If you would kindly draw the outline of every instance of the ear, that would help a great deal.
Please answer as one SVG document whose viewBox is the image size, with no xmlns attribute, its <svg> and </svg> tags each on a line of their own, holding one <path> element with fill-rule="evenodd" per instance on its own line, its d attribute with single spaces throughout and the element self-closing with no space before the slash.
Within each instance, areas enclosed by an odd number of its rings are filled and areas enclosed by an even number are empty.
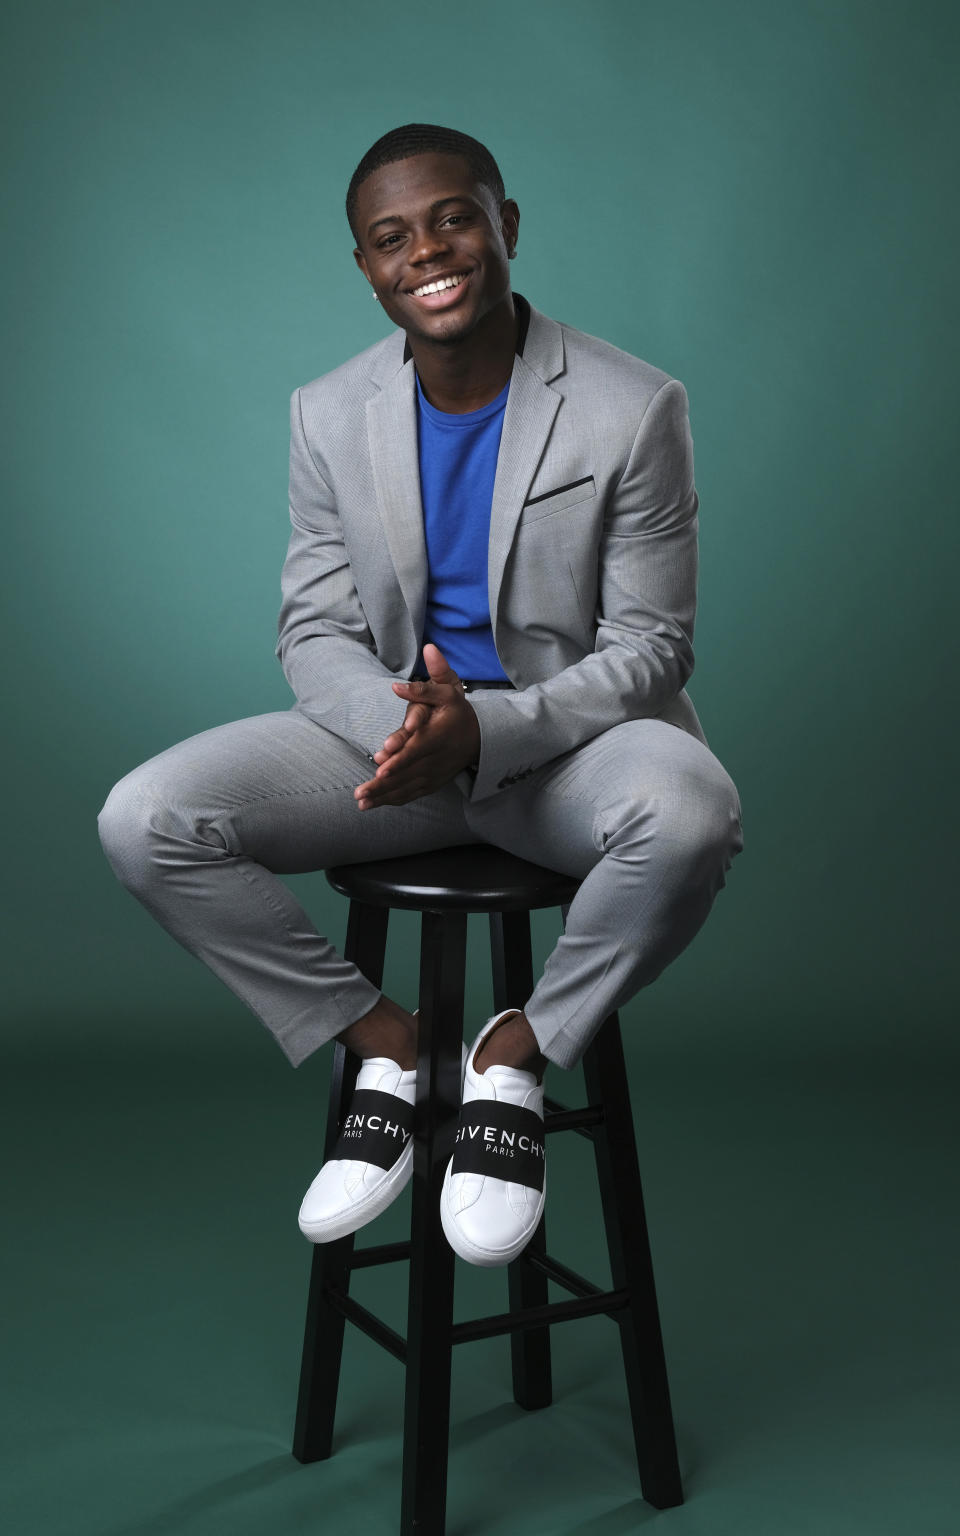
<svg viewBox="0 0 960 1536">
<path fill-rule="evenodd" d="M 500 215 L 500 226 L 508 251 L 513 252 L 517 244 L 520 213 L 517 203 L 511 199 L 507 199 L 501 204 Z"/>
<path fill-rule="evenodd" d="M 354 260 L 368 281 L 372 283 L 366 260 L 362 252 L 356 247 L 353 252 Z"/>
</svg>

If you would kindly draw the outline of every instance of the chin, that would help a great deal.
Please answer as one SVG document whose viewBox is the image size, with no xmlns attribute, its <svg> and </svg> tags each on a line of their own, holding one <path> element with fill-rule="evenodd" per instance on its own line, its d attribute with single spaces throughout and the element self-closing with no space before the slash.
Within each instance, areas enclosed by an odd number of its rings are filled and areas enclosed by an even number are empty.
<svg viewBox="0 0 960 1536">
<path fill-rule="evenodd" d="M 467 336 L 475 328 L 476 316 L 470 315 L 460 315 L 438 316 L 435 325 L 419 325 L 415 332 L 425 339 L 440 343 L 455 343 Z"/>
<path fill-rule="evenodd" d="M 465 338 L 473 328 L 469 323 L 455 322 L 451 321 L 430 334 L 430 339 L 436 342 L 453 344 Z"/>
</svg>

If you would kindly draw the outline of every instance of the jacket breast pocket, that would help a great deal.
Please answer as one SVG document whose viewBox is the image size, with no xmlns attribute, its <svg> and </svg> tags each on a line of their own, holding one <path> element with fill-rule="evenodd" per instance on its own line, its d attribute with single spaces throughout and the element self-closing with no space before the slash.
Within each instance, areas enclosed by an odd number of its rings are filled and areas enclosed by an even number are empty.
<svg viewBox="0 0 960 1536">
<path fill-rule="evenodd" d="M 522 519 L 523 525 L 548 517 L 565 510 L 581 502 L 594 498 L 596 494 L 595 480 L 591 475 L 544 492 L 528 499 L 523 508 Z"/>
</svg>

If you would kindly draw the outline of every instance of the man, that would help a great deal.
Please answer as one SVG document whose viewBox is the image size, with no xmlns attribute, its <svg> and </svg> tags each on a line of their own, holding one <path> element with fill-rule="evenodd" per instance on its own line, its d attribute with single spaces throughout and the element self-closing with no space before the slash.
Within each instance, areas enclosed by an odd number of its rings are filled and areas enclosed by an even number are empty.
<svg viewBox="0 0 960 1536">
<path fill-rule="evenodd" d="M 509 264 L 517 250 L 519 215 L 485 146 L 455 131 L 413 123 L 380 138 L 356 168 L 346 199 L 358 266 L 395 330 L 387 338 L 291 397 L 290 537 L 276 650 L 298 702 L 289 710 L 216 727 L 162 752 L 115 785 L 100 816 L 101 839 L 119 877 L 178 941 L 203 960 L 267 1025 L 294 1065 L 335 1037 L 363 1059 L 341 1140 L 304 1197 L 299 1225 L 313 1241 L 330 1241 L 364 1225 L 396 1197 L 412 1172 L 410 1129 L 416 1074 L 416 1015 L 372 986 L 323 939 L 277 875 L 484 840 L 582 879 L 563 934 L 532 995 L 485 1023 L 465 1059 L 462 1128 L 442 1189 L 442 1225 L 455 1251 L 476 1264 L 507 1264 L 529 1240 L 543 1211 L 542 1080 L 547 1063 L 572 1067 L 605 1017 L 660 973 L 700 928 L 742 842 L 738 792 L 707 744 L 684 686 L 693 669 L 698 509 L 684 386 L 653 366 L 543 315 L 511 290 Z M 478 1100 L 498 1139 L 514 1137 L 510 1180 L 488 1170 L 469 1137 Z"/>
</svg>

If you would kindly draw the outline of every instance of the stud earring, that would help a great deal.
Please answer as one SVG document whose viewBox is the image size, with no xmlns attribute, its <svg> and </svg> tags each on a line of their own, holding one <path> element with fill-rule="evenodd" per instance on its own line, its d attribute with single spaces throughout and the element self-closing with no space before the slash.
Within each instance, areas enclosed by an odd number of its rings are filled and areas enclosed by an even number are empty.
<svg viewBox="0 0 960 1536">
<path fill-rule="evenodd" d="M 374 303 L 375 302 L 379 303 L 379 299 L 377 294 L 374 290 L 372 297 L 373 296 Z"/>
</svg>

